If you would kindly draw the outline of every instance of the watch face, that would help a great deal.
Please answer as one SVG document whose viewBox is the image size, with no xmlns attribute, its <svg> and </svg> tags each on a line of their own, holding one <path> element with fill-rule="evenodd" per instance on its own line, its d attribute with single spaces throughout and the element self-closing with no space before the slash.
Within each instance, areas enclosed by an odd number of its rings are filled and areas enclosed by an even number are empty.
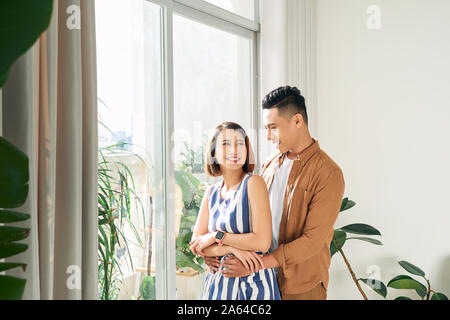
<svg viewBox="0 0 450 320">
<path fill-rule="evenodd" d="M 224 236 L 224 232 L 220 231 L 219 230 L 216 234 L 216 239 L 221 240 L 222 240 Z"/>
</svg>

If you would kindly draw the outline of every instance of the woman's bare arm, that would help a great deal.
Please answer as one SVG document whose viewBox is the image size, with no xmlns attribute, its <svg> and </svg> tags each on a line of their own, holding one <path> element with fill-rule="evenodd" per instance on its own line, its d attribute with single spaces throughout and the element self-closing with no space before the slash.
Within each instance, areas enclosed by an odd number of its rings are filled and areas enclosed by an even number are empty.
<svg viewBox="0 0 450 320">
<path fill-rule="evenodd" d="M 194 226 L 192 239 L 190 240 L 194 240 L 203 235 L 207 234 L 208 232 L 209 213 L 208 202 L 209 195 L 212 188 L 212 186 L 208 187 L 208 188 L 204 194 L 201 205 L 200 209 L 196 222 Z"/>
<path fill-rule="evenodd" d="M 270 248 L 272 239 L 272 221 L 268 193 L 266 184 L 262 177 L 255 175 L 248 179 L 248 193 L 250 208 L 250 212 L 252 219 L 252 233 L 239 234 L 225 233 L 222 243 L 226 245 L 242 250 L 267 252 Z"/>
</svg>

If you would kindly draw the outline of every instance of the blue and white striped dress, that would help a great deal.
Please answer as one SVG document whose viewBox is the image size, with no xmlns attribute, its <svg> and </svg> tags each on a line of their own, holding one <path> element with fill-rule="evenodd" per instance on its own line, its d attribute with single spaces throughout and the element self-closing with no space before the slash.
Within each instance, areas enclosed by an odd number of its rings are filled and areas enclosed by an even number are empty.
<svg viewBox="0 0 450 320">
<path fill-rule="evenodd" d="M 220 270 L 223 270 L 222 264 L 228 256 L 221 257 L 221 265 L 218 272 L 213 274 L 209 272 L 205 280 L 205 285 L 203 295 L 203 300 L 280 300 L 280 294 L 274 269 L 264 269 L 245 277 L 228 278 L 223 276 Z M 247 174 L 241 182 L 239 186 L 232 196 L 225 200 L 221 198 L 220 193 L 223 184 L 223 180 L 217 183 L 213 186 L 209 195 L 209 223 L 208 228 L 209 232 L 223 231 L 227 233 L 242 234 L 251 232 L 251 219 L 247 188 L 247 182 L 252 174 Z"/>
</svg>

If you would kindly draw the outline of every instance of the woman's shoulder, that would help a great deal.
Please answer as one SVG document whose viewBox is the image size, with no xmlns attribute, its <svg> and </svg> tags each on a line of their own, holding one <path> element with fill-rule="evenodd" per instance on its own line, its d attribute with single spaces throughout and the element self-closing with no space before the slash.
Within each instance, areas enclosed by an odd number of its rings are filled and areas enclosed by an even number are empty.
<svg viewBox="0 0 450 320">
<path fill-rule="evenodd" d="M 248 181 L 247 183 L 249 191 L 252 190 L 257 190 L 263 188 L 267 189 L 265 181 L 262 177 L 262 176 L 252 174 L 248 179 Z"/>
</svg>

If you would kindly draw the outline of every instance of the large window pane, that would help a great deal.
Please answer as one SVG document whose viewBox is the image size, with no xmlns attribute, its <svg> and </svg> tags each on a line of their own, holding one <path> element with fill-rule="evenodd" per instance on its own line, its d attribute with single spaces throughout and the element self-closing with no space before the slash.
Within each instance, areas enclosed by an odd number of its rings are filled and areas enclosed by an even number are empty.
<svg viewBox="0 0 450 320">
<path fill-rule="evenodd" d="M 207 177 L 204 172 L 204 160 L 206 143 L 216 126 L 225 121 L 237 122 L 246 129 L 248 133 L 252 134 L 252 75 L 251 40 L 175 15 L 173 20 L 174 62 L 174 141 L 175 145 L 174 156 L 176 177 L 175 196 L 177 244 L 177 299 L 200 299 L 205 275 L 194 261 L 194 257 L 186 248 L 192 234 L 192 230 L 206 186 L 220 180 Z"/>
<path fill-rule="evenodd" d="M 160 188 L 162 142 L 161 133 L 161 11 L 160 7 L 144 0 L 96 0 L 96 11 L 99 113 L 99 147 L 104 157 L 99 157 L 99 216 L 99 279 L 99 293 L 103 291 L 107 280 L 111 294 L 110 299 L 134 299 L 143 298 L 140 290 L 141 282 L 148 273 L 154 277 L 162 261 L 161 244 L 164 227 L 159 221 L 162 214 L 159 205 L 164 195 Z M 148 259 L 149 246 L 151 246 L 152 258 Z M 115 265 L 104 269 L 105 262 Z M 164 290 L 160 284 L 156 289 Z"/>
<path fill-rule="evenodd" d="M 254 4 L 255 4 L 254 0 L 205 0 L 205 1 L 234 13 L 235 13 L 251 20 L 255 20 L 255 9 Z"/>
</svg>

